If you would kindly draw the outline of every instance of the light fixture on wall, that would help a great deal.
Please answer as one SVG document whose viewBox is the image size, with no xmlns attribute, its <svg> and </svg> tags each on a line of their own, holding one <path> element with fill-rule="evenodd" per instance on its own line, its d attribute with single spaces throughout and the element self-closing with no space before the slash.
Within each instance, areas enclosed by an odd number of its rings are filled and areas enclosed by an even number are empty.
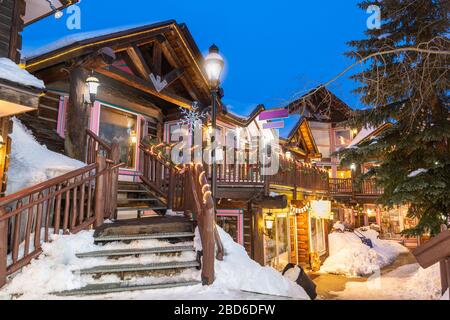
<svg viewBox="0 0 450 320">
<path fill-rule="evenodd" d="M 2 136 L 0 134 L 0 151 L 2 149 L 5 144 Z"/>
<path fill-rule="evenodd" d="M 273 233 L 274 226 L 275 222 L 275 217 L 273 213 L 269 212 L 268 212 L 265 217 L 264 220 L 265 230 L 264 235 L 265 233 L 268 237 L 272 237 Z"/>
<path fill-rule="evenodd" d="M 59 19 L 64 15 L 62 11 L 56 8 L 52 1 L 53 0 L 45 0 L 48 2 L 51 9 L 51 10 L 55 12 L 54 16 L 55 16 L 56 19 Z"/>
<path fill-rule="evenodd" d="M 87 93 L 86 97 L 84 98 L 88 99 L 85 101 L 90 104 L 93 104 L 96 100 L 97 95 L 99 86 L 100 86 L 100 82 L 97 78 L 92 75 L 86 79 Z"/>
<path fill-rule="evenodd" d="M 292 158 L 292 153 L 289 151 L 288 150 L 285 154 L 285 156 L 287 160 L 291 160 Z"/>
<path fill-rule="evenodd" d="M 132 131 L 130 136 L 130 140 L 132 144 L 137 144 L 137 135 L 135 131 Z"/>
<path fill-rule="evenodd" d="M 355 163 L 352 163 L 350 167 L 350 168 L 352 171 L 356 171 L 357 166 L 356 165 Z"/>
</svg>

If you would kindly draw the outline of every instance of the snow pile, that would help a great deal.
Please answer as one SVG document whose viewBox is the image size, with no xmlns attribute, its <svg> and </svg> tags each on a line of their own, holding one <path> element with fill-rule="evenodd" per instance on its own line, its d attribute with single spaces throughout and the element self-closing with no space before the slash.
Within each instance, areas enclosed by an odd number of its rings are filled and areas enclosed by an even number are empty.
<svg viewBox="0 0 450 320">
<path fill-rule="evenodd" d="M 411 264 L 402 266 L 391 272 L 380 276 L 373 276 L 366 282 L 350 282 L 346 284 L 346 289 L 341 292 L 333 292 L 339 299 L 350 300 L 437 300 L 441 299 L 440 269 L 439 263 L 427 269 L 423 269 L 417 264 Z"/>
<path fill-rule="evenodd" d="M 27 187 L 32 186 L 85 166 L 85 164 L 57 153 L 50 151 L 44 146 L 40 145 L 33 136 L 21 122 L 13 117 L 13 132 L 10 136 L 12 140 L 12 144 L 9 170 L 8 177 L 8 183 L 7 194 L 11 194 Z"/>
<path fill-rule="evenodd" d="M 333 229 L 337 230 L 341 230 L 339 231 L 344 232 L 346 228 L 344 224 L 340 222 L 336 222 L 333 226 Z"/>
<path fill-rule="evenodd" d="M 5 58 L 0 58 L 0 79 L 6 80 L 26 86 L 34 87 L 40 89 L 45 89 L 44 81 L 38 79 L 29 73 L 25 70 L 21 68 L 15 63 L 9 59 Z"/>
<path fill-rule="evenodd" d="M 408 249 L 394 241 L 382 240 L 378 239 L 378 232 L 371 230 L 363 231 L 363 228 L 358 230 L 367 238 L 371 239 L 373 245 L 373 249 L 362 243 L 361 239 L 355 234 L 351 232 L 334 232 L 329 235 L 330 256 L 325 261 L 320 271 L 325 273 L 342 274 L 348 276 L 360 276 L 369 275 L 380 270 L 382 268 L 393 263 L 400 254 L 408 252 Z"/>
<path fill-rule="evenodd" d="M 244 247 L 234 242 L 230 235 L 218 228 L 224 247 L 225 253 L 224 261 L 216 261 L 216 281 L 213 286 L 217 286 L 225 288 L 259 293 L 263 294 L 288 297 L 309 300 L 309 298 L 303 289 L 295 283 L 282 276 L 281 273 L 270 267 L 263 267 L 256 262 L 250 259 Z"/>
</svg>

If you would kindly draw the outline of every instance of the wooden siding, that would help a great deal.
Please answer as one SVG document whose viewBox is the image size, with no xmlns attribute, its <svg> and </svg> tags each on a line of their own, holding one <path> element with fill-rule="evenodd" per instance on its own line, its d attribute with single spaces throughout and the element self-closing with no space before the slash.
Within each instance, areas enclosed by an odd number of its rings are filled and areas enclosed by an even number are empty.
<svg viewBox="0 0 450 320">
<path fill-rule="evenodd" d="M 20 60 L 20 51 L 22 47 L 22 38 L 21 34 L 24 24 L 22 18 L 25 12 L 25 0 L 4 0 L 0 2 L 0 57 L 7 57 L 19 64 Z"/>
<path fill-rule="evenodd" d="M 297 236 L 298 258 L 299 264 L 303 267 L 309 267 L 309 222 L 307 213 L 297 215 Z"/>
</svg>

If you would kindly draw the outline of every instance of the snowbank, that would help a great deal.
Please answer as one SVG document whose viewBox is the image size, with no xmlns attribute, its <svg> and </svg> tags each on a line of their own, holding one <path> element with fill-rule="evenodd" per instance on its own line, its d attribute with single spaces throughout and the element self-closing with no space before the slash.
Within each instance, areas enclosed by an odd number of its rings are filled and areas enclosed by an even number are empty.
<svg viewBox="0 0 450 320">
<path fill-rule="evenodd" d="M 304 290 L 294 282 L 282 276 L 281 273 L 270 267 L 263 267 L 249 257 L 244 247 L 234 242 L 230 235 L 218 227 L 224 249 L 226 254 L 223 261 L 216 261 L 216 281 L 213 286 L 217 286 L 225 288 L 253 292 L 270 295 L 290 297 L 300 299 L 305 299 L 309 300 L 309 298 Z"/>
<path fill-rule="evenodd" d="M 356 147 L 359 143 L 371 134 L 378 128 L 375 127 L 371 127 L 367 128 L 363 128 L 357 135 L 349 145 L 348 148 Z"/>
<path fill-rule="evenodd" d="M 13 117 L 13 132 L 10 136 L 12 140 L 12 144 L 9 170 L 8 177 L 8 183 L 7 194 L 11 194 L 27 187 L 32 186 L 85 166 L 85 164 L 57 153 L 50 151 L 44 146 L 40 145 L 35 139 L 30 131 L 17 119 Z"/>
<path fill-rule="evenodd" d="M 402 266 L 391 272 L 381 276 L 373 276 L 366 282 L 350 282 L 346 284 L 346 289 L 341 292 L 333 292 L 339 299 L 348 300 L 437 300 L 441 299 L 441 291 L 440 272 L 439 263 L 427 269 L 423 269 L 417 264 L 411 264 Z"/>
<path fill-rule="evenodd" d="M 348 276 L 360 276 L 369 275 L 380 270 L 382 268 L 393 263 L 400 254 L 408 252 L 408 249 L 394 241 L 382 240 L 378 239 L 378 234 L 375 230 L 360 231 L 364 236 L 372 240 L 373 248 L 371 248 L 362 243 L 360 239 L 356 234 L 349 232 L 342 233 L 338 232 L 331 233 L 329 236 L 330 256 L 325 261 L 320 271 L 325 273 L 342 274 Z"/>
<path fill-rule="evenodd" d="M 44 82 L 38 79 L 25 70 L 21 68 L 15 63 L 9 59 L 5 58 L 0 58 L 0 78 L 6 80 L 20 84 L 25 86 L 29 86 L 34 87 L 40 89 L 44 89 L 45 87 Z"/>
</svg>

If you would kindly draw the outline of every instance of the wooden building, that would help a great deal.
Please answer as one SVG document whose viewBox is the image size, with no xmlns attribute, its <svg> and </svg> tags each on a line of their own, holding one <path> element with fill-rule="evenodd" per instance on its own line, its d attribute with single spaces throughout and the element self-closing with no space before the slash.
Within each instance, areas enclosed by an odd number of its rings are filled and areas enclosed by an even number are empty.
<svg viewBox="0 0 450 320">
<path fill-rule="evenodd" d="M 0 123 L 0 196 L 3 195 L 6 189 L 7 179 L 8 159 L 11 146 L 11 142 L 9 135 L 12 129 L 10 122 L 10 117 L 37 109 L 40 95 L 43 92 L 44 86 L 42 82 L 36 79 L 16 65 L 20 63 L 21 58 L 20 54 L 22 46 L 22 38 L 21 33 L 26 26 L 41 19 L 78 1 L 70 1 L 68 0 L 56 1 L 56 5 L 53 9 L 46 0 L 4 0 L 0 2 Z"/>
<path fill-rule="evenodd" d="M 209 89 L 203 66 L 203 57 L 185 25 L 172 20 L 156 24 L 147 25 L 131 29 L 93 33 L 89 38 L 81 38 L 62 47 L 49 46 L 52 50 L 44 50 L 37 56 L 27 59 L 27 70 L 44 80 L 47 87 L 47 95 L 41 98 L 38 110 L 21 118 L 24 124 L 32 129 L 37 139 L 53 150 L 63 150 L 67 155 L 84 161 L 87 155 L 86 142 L 92 132 L 108 144 L 117 139 L 120 145 L 120 158 L 127 166 L 120 170 L 120 181 L 146 185 L 154 195 L 166 195 L 160 188 L 167 188 L 162 184 L 154 185 L 148 173 L 148 159 L 141 145 L 149 141 L 171 144 L 179 141 L 171 134 L 178 128 L 181 115 L 180 108 L 190 109 L 195 101 L 206 111 L 211 101 Z M 320 156 L 311 131 L 307 123 L 303 122 L 294 127 L 290 136 L 281 140 L 281 172 L 274 176 L 261 176 L 261 163 L 249 164 L 228 163 L 225 157 L 217 167 L 217 220 L 237 241 L 243 245 L 254 259 L 262 264 L 269 264 L 281 270 L 289 261 L 309 265 L 311 253 L 315 252 L 311 243 L 308 243 L 311 227 L 304 228 L 304 222 L 297 219 L 297 215 L 309 208 L 312 200 L 327 199 L 328 179 L 326 172 L 310 164 L 312 159 Z M 227 111 L 226 107 L 219 101 L 218 127 L 223 137 L 229 132 L 251 134 L 263 128 L 264 121 L 260 121 L 259 116 L 266 108 L 260 104 L 249 117 L 242 117 Z M 167 206 L 168 202 L 163 199 L 160 207 L 132 206 L 128 203 L 123 209 L 119 206 L 118 218 L 127 218 L 150 215 L 163 209 L 176 209 Z M 101 84 L 95 103 L 85 103 L 86 80 L 91 75 L 97 77 Z M 319 251 L 326 254 L 325 225 L 319 222 L 322 246 Z M 275 216 L 274 231 L 268 232 L 265 227 L 267 216 Z M 207 129 L 203 138 L 205 143 L 210 140 Z M 268 130 L 267 134 L 272 135 L 274 130 Z M 211 166 L 207 170 L 211 177 Z"/>
</svg>

